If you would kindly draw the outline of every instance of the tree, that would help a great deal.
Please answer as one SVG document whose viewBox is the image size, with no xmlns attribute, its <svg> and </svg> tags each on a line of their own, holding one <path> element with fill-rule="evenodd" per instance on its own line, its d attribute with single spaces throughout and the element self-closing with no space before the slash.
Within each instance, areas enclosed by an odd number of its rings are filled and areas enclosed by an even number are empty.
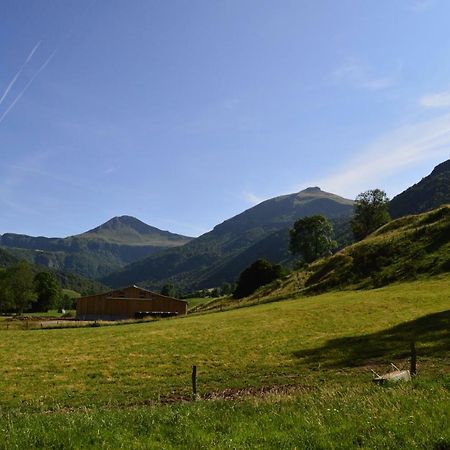
<svg viewBox="0 0 450 450">
<path fill-rule="evenodd" d="M 56 307 L 61 299 L 62 291 L 58 281 L 53 274 L 46 272 L 39 272 L 34 279 L 34 289 L 37 296 L 37 300 L 33 307 L 34 311 L 45 312 Z"/>
<path fill-rule="evenodd" d="M 9 277 L 6 269 L 1 268 L 0 271 L 0 311 L 1 313 L 12 311 L 14 308 L 9 287 Z"/>
<path fill-rule="evenodd" d="M 225 282 L 221 285 L 220 290 L 220 295 L 224 296 L 227 295 L 231 294 L 233 292 L 233 288 L 231 284 L 227 282 Z"/>
<path fill-rule="evenodd" d="M 390 216 L 388 210 L 389 200 L 385 192 L 379 189 L 375 189 L 373 190 L 369 190 L 359 194 L 355 200 L 354 211 L 354 216 L 351 223 L 354 236 L 356 240 L 361 240 L 386 223 L 390 221 Z"/>
<path fill-rule="evenodd" d="M 293 254 L 301 254 L 304 260 L 309 263 L 320 257 L 330 254 L 332 250 L 336 247 L 336 243 L 333 239 L 333 226 L 327 218 L 322 215 L 315 215 L 297 220 L 290 232 L 290 249 Z"/>
<path fill-rule="evenodd" d="M 284 275 L 284 271 L 281 265 L 273 265 L 268 261 L 264 259 L 258 259 L 240 274 L 234 294 L 233 293 L 234 298 L 241 298 L 252 294 L 256 289 L 277 279 Z"/>
<path fill-rule="evenodd" d="M 33 275 L 29 264 L 25 262 L 20 262 L 6 269 L 3 280 L 4 286 L 5 303 L 8 305 L 8 309 L 17 311 L 20 314 L 29 308 L 34 299 L 35 295 L 33 287 Z"/>
<path fill-rule="evenodd" d="M 164 285 L 161 290 L 161 295 L 167 296 L 170 297 L 176 297 L 177 293 L 174 285 L 170 283 L 168 283 Z"/>
</svg>

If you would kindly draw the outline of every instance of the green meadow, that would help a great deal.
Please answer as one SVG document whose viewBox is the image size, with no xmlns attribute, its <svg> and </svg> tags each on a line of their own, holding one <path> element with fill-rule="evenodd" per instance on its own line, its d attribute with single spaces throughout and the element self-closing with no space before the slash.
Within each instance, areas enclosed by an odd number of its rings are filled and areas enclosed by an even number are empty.
<svg viewBox="0 0 450 450">
<path fill-rule="evenodd" d="M 395 284 L 380 289 L 337 292 L 172 319 L 120 326 L 45 330 L 0 330 L 1 379 L 0 422 L 5 447 L 34 447 L 77 448 L 81 447 L 168 448 L 336 448 L 450 448 L 450 274 L 426 280 Z M 390 370 L 389 362 L 408 369 L 409 347 L 412 340 L 416 342 L 418 357 L 418 375 L 413 383 L 384 387 L 373 385 L 371 369 L 382 373 Z M 198 402 L 191 401 L 191 367 L 198 366 Z"/>
</svg>

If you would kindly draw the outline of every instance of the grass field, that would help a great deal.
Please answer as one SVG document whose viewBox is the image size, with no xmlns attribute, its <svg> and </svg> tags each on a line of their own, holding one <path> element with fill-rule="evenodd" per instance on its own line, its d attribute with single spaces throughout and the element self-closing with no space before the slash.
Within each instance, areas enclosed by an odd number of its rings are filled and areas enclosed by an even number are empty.
<svg viewBox="0 0 450 450">
<path fill-rule="evenodd" d="M 188 303 L 188 310 L 190 311 L 196 308 L 197 306 L 207 304 L 214 300 L 214 299 L 207 297 L 201 297 L 197 298 L 192 298 L 186 299 Z"/>
<path fill-rule="evenodd" d="M 432 279 L 394 285 L 375 290 L 344 291 L 219 312 L 124 326 L 57 330 L 0 331 L 0 412 L 0 426 L 6 447 L 42 446 L 71 447 L 209 448 L 215 445 L 219 448 L 346 448 L 360 446 L 367 448 L 450 448 L 450 275 Z M 389 361 L 406 368 L 410 342 L 416 340 L 419 362 L 419 376 L 413 384 L 383 388 L 371 384 L 371 368 L 379 372 L 388 371 Z M 199 394 L 207 398 L 214 392 L 219 399 L 194 402 L 180 401 L 189 398 L 191 367 L 197 364 Z"/>
</svg>

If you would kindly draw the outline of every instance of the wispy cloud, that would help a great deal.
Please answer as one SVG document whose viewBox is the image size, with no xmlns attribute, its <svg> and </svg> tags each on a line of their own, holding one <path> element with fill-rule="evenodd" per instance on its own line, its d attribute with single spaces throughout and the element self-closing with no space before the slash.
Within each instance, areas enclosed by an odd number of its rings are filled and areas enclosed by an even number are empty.
<svg viewBox="0 0 450 450">
<path fill-rule="evenodd" d="M 450 89 L 449 91 L 445 91 L 427 94 L 421 97 L 419 101 L 420 105 L 425 108 L 431 109 L 438 108 L 446 108 L 450 107 Z"/>
<path fill-rule="evenodd" d="M 0 125 L 2 122 L 17 103 L 28 89 L 36 78 L 45 68 L 49 63 L 55 55 L 60 48 L 56 48 L 38 69 L 29 80 L 24 87 L 18 94 L 7 108 L 0 117 Z"/>
<path fill-rule="evenodd" d="M 7 96 L 9 92 L 12 88 L 19 77 L 28 63 L 32 58 L 34 54 L 37 50 L 41 44 L 40 40 L 33 48 L 22 65 L 21 66 L 8 85 L 5 90 L 0 99 L 0 105 L 2 104 L 4 100 Z"/>
<path fill-rule="evenodd" d="M 266 199 L 264 198 L 263 198 L 251 192 L 247 192 L 247 191 L 242 193 L 242 197 L 245 201 L 251 205 L 255 205 L 260 203 Z"/>
<path fill-rule="evenodd" d="M 430 120 L 408 124 L 394 130 L 378 139 L 358 153 L 354 160 L 348 162 L 343 166 L 336 173 L 315 182 L 326 189 L 346 195 L 353 195 L 372 186 L 377 185 L 388 177 L 400 173 L 407 168 L 414 166 L 423 161 L 435 159 L 439 157 L 448 158 L 450 154 L 450 114 L 445 114 Z"/>
<path fill-rule="evenodd" d="M 401 70 L 401 65 L 399 65 L 389 74 L 382 76 L 375 75 L 371 69 L 366 65 L 354 60 L 349 60 L 334 70 L 331 75 L 332 81 L 338 84 L 345 84 L 352 87 L 373 90 L 382 90 L 393 86 L 397 84 L 399 75 Z"/>
</svg>

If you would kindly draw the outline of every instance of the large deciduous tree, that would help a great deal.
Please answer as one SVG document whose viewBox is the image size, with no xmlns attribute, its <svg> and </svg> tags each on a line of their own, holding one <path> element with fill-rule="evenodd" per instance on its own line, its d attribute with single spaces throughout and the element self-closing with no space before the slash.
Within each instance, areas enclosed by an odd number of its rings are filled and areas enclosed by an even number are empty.
<svg viewBox="0 0 450 450">
<path fill-rule="evenodd" d="M 29 264 L 25 262 L 20 262 L 6 269 L 3 280 L 4 289 L 2 289 L 4 297 L 4 301 L 9 311 L 14 310 L 20 314 L 29 308 L 35 297 L 33 286 L 33 275 Z"/>
<path fill-rule="evenodd" d="M 354 210 L 355 214 L 352 220 L 352 230 L 356 240 L 361 240 L 363 239 L 381 226 L 390 221 L 390 216 L 388 210 L 389 200 L 385 192 L 379 189 L 372 190 L 369 190 L 359 194 L 355 201 Z"/>
<path fill-rule="evenodd" d="M 58 281 L 53 274 L 46 272 L 39 272 L 34 279 L 34 287 L 37 297 L 36 303 L 33 306 L 33 310 L 41 312 L 45 312 L 56 307 L 60 301 L 62 296 L 62 291 Z"/>
<path fill-rule="evenodd" d="M 303 258 L 305 262 L 312 262 L 320 257 L 331 254 L 331 251 L 336 247 L 336 243 L 333 239 L 334 234 L 332 225 L 328 219 L 322 215 L 314 215 L 297 220 L 290 232 L 290 249 L 293 254 L 300 254 Z"/>
<path fill-rule="evenodd" d="M 285 273 L 281 265 L 273 265 L 268 261 L 264 259 L 258 259 L 240 274 L 234 294 L 233 293 L 234 298 L 241 298 L 252 294 L 256 289 L 273 281 L 283 276 Z"/>
</svg>

